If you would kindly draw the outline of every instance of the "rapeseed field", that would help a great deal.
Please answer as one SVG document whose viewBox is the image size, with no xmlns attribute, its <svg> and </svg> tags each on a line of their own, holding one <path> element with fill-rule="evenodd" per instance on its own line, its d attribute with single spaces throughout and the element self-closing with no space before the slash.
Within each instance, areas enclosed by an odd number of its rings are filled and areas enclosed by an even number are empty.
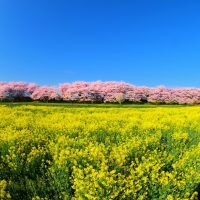
<svg viewBox="0 0 200 200">
<path fill-rule="evenodd" d="M 0 104 L 0 199 L 50 200 L 62 199 L 67 200 L 118 200 L 123 199 L 132 200 L 136 199 L 141 200 L 145 199 L 162 200 L 186 200 L 199 199 L 198 192 L 200 192 L 200 106 L 182 107 L 129 107 L 118 106 L 98 107 L 93 106 L 85 107 L 50 106 L 20 105 L 12 106 Z"/>
</svg>

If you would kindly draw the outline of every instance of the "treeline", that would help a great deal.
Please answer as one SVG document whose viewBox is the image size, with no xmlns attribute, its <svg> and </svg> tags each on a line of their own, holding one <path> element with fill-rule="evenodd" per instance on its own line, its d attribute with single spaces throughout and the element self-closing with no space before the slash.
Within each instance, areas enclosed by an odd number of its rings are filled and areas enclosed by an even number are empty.
<svg viewBox="0 0 200 200">
<path fill-rule="evenodd" d="M 0 82 L 0 101 L 43 101 L 45 102 L 52 101 L 83 102 L 94 103 L 121 103 L 125 102 L 130 103 L 144 103 L 169 104 L 196 104 L 200 103 L 200 88 L 177 88 L 155 87 L 142 87 L 123 82 L 103 82 L 99 81 L 93 82 L 82 82 L 77 82 L 61 84 L 60 86 L 51 87 L 49 86 L 40 86 L 34 83 L 16 82 Z"/>
</svg>

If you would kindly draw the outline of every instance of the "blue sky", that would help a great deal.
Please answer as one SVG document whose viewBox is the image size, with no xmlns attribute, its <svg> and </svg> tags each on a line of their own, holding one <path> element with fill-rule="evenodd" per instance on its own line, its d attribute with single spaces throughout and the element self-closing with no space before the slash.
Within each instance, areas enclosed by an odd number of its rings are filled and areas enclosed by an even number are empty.
<svg viewBox="0 0 200 200">
<path fill-rule="evenodd" d="M 189 86 L 200 87 L 200 2 L 196 0 L 189 1 L 179 0 L 16 0 L 0 0 L 0 81 L 25 81 L 51 85 L 79 80 L 85 81 L 108 80 L 124 81 L 138 85 L 142 85 L 153 86 L 157 85 L 176 86 Z"/>
</svg>

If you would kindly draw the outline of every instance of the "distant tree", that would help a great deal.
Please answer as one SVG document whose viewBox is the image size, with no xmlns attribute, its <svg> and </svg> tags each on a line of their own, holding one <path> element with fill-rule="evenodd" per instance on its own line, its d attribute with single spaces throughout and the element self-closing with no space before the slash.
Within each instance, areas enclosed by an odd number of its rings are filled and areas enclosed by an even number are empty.
<svg viewBox="0 0 200 200">
<path fill-rule="evenodd" d="M 31 95 L 36 88 L 38 87 L 37 85 L 32 83 L 16 82 L 9 82 L 7 83 L 0 83 L 0 98 L 1 100 L 10 101 L 24 101 L 28 99 L 28 98 L 31 99 Z"/>
<path fill-rule="evenodd" d="M 122 93 L 116 93 L 115 96 L 116 101 L 120 104 L 124 102 L 125 100 L 125 95 Z"/>
<path fill-rule="evenodd" d="M 37 88 L 32 94 L 31 97 L 33 100 L 41 101 L 45 101 L 47 102 L 51 100 L 55 100 L 59 99 L 59 94 L 58 96 L 57 89 L 54 87 L 45 86 Z"/>
</svg>

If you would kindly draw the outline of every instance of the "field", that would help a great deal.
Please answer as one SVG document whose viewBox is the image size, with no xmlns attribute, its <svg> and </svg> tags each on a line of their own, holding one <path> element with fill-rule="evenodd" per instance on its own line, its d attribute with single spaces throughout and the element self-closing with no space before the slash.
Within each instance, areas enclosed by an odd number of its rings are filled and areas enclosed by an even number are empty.
<svg viewBox="0 0 200 200">
<path fill-rule="evenodd" d="M 110 105 L 50 104 L 11 104 L 0 104 L 0 199 L 51 200 L 61 199 L 66 200 L 70 199 L 87 200 L 135 199 L 172 200 L 200 199 L 198 195 L 200 191 L 200 106 L 161 106 L 139 105 Z"/>
</svg>

